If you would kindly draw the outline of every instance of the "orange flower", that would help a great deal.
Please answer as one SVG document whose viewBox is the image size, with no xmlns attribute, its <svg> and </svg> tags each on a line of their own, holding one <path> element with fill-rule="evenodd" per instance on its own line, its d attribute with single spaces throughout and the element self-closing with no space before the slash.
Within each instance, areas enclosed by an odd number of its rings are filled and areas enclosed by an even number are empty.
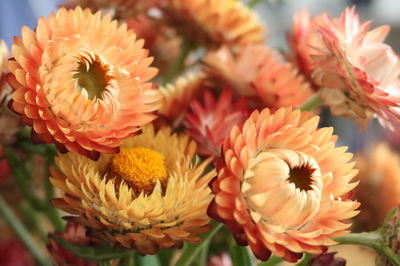
<svg viewBox="0 0 400 266">
<path fill-rule="evenodd" d="M 371 231 L 377 229 L 384 220 L 387 214 L 391 209 L 400 204 L 400 156 L 393 151 L 386 143 L 379 143 L 366 152 L 357 156 L 357 167 L 360 171 L 359 175 L 360 184 L 355 192 L 355 196 L 361 203 L 361 214 L 356 218 L 364 230 Z"/>
<path fill-rule="evenodd" d="M 178 77 L 172 84 L 168 84 L 164 87 L 160 87 L 160 92 L 162 96 L 162 106 L 158 112 L 159 117 L 165 118 L 172 127 L 174 128 L 178 127 L 183 120 L 185 113 L 188 109 L 193 98 L 198 97 L 201 93 L 205 83 L 206 79 L 206 75 L 202 72 L 197 72 L 195 73 L 190 73 L 185 76 Z"/>
<path fill-rule="evenodd" d="M 238 243 L 242 245 L 248 244 L 257 258 L 265 261 L 272 253 L 294 263 L 302 256 L 301 252 L 319 253 L 325 250 L 327 246 L 335 244 L 332 238 L 345 235 L 350 224 L 341 221 L 356 215 L 359 203 L 349 199 L 349 192 L 358 184 L 350 182 L 357 173 L 349 161 L 352 157 L 352 153 L 346 153 L 347 147 L 335 147 L 337 136 L 332 135 L 333 128 L 317 128 L 319 118 L 307 112 L 300 112 L 289 107 L 279 109 L 272 115 L 268 109 L 253 112 L 249 119 L 240 127 L 235 126 L 223 144 L 223 157 L 219 163 L 218 176 L 210 185 L 216 196 L 207 210 L 210 216 L 226 224 L 233 233 Z"/>
<path fill-rule="evenodd" d="M 184 124 L 186 127 L 186 133 L 194 139 L 198 145 L 197 153 L 209 156 L 214 155 L 219 158 L 224 139 L 228 136 L 233 126 L 242 123 L 249 116 L 249 110 L 247 109 L 248 99 L 243 97 L 239 99 L 236 103 L 232 103 L 232 89 L 225 89 L 219 96 L 217 101 L 209 90 L 204 93 L 204 106 L 201 105 L 197 99 L 193 99 L 191 103 L 191 110 L 186 113 Z"/>
<path fill-rule="evenodd" d="M 312 81 L 311 77 L 313 72 L 311 55 L 313 54 L 314 47 L 321 47 L 322 42 L 319 36 L 313 33 L 318 29 L 319 25 L 324 25 L 323 15 L 320 15 L 314 18 L 311 18 L 309 10 L 302 10 L 294 14 L 293 32 L 289 36 L 288 41 L 291 49 L 289 54 L 287 56 L 290 62 L 291 62 L 297 66 L 307 79 L 308 81 L 312 83 L 314 89 L 318 89 L 318 86 Z"/>
<path fill-rule="evenodd" d="M 151 121 L 155 116 L 149 113 L 158 108 L 159 95 L 147 81 L 155 75 L 157 70 L 148 66 L 153 60 L 147 57 L 147 51 L 142 49 L 143 41 L 136 41 L 133 31 L 127 31 L 127 26 L 111 20 L 109 14 L 102 17 L 100 13 L 93 14 L 87 9 L 82 11 L 79 7 L 73 10 L 60 9 L 56 15 L 52 14 L 49 19 L 41 18 L 35 32 L 26 27 L 22 28 L 22 38 L 15 37 L 12 51 L 14 59 L 9 62 L 9 67 L 12 74 L 8 74 L 8 82 L 14 88 L 12 107 L 22 118 L 25 123 L 33 127 L 34 140 L 40 140 L 47 143 L 54 142 L 61 151 L 75 151 L 95 159 L 99 157 L 99 152 L 110 153 L 118 152 L 121 141 L 135 134 L 140 126 Z"/>
<path fill-rule="evenodd" d="M 318 34 L 322 37 L 323 47 L 315 50 L 313 57 L 315 67 L 313 78 L 316 83 L 325 87 L 321 92 L 321 99 L 329 106 L 333 114 L 353 118 L 364 128 L 376 113 L 380 119 L 382 124 L 387 127 L 392 127 L 392 123 L 400 123 L 400 101 L 399 86 L 400 62 L 398 57 L 389 46 L 383 43 L 390 29 L 388 26 L 381 26 L 369 32 L 371 21 L 361 23 L 354 7 L 345 10 L 337 20 L 325 14 L 323 18 L 326 23 L 318 28 Z"/>
<path fill-rule="evenodd" d="M 241 46 L 252 43 L 260 43 L 264 42 L 264 28 L 260 23 L 257 17 L 245 6 L 240 1 L 232 0 L 158 0 L 165 19 L 167 24 L 176 29 L 181 34 L 188 37 L 192 41 L 199 43 L 211 48 L 216 48 L 224 44 L 232 46 Z"/>
<path fill-rule="evenodd" d="M 287 106 L 300 106 L 312 96 L 313 92 L 308 83 L 304 79 L 290 63 L 282 63 L 281 57 L 273 50 L 263 45 L 250 45 L 242 49 L 237 53 L 232 52 L 228 47 L 224 47 L 215 52 L 210 52 L 205 59 L 207 73 L 212 77 L 225 83 L 226 86 L 234 88 L 239 95 L 247 96 L 255 98 L 259 102 L 257 105 L 263 107 L 268 107 L 274 109 Z"/>
</svg>

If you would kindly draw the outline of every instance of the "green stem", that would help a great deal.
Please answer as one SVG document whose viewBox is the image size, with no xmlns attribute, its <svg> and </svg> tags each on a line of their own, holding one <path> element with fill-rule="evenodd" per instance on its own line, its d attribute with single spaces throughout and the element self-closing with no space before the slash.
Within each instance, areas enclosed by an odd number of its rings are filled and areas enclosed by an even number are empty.
<svg viewBox="0 0 400 266">
<path fill-rule="evenodd" d="M 334 239 L 341 244 L 349 244 L 360 245 L 368 247 L 373 249 L 380 254 L 385 256 L 395 265 L 400 265 L 400 257 L 389 247 L 385 243 L 383 238 L 380 234 L 376 232 L 372 232 L 368 233 L 364 232 L 365 233 L 352 233 L 342 237 Z"/>
<path fill-rule="evenodd" d="M 46 209 L 46 213 L 48 218 L 52 223 L 56 231 L 63 232 L 64 230 L 65 225 L 57 209 L 52 205 L 50 201 L 54 196 L 54 188 L 49 179 L 50 173 L 49 169 L 53 163 L 53 158 L 48 157 L 44 159 L 46 159 L 45 170 L 45 191 L 46 193 L 45 202 L 48 206 Z"/>
<path fill-rule="evenodd" d="M 320 94 L 316 94 L 311 98 L 307 101 L 307 102 L 303 104 L 300 108 L 301 111 L 309 111 L 313 110 L 322 104 L 322 101 L 319 95 Z"/>
<path fill-rule="evenodd" d="M 179 55 L 178 56 L 172 64 L 171 66 L 165 74 L 164 77 L 164 84 L 166 84 L 172 82 L 176 76 L 180 74 L 184 69 L 185 67 L 185 61 L 190 52 L 194 47 L 193 43 L 188 40 L 183 40 L 181 44 L 180 51 Z"/>
<path fill-rule="evenodd" d="M 3 218 L 8 225 L 12 228 L 15 233 L 23 243 L 40 265 L 51 265 L 51 261 L 49 257 L 42 253 L 41 249 L 31 236 L 28 230 L 24 226 L 4 200 L 0 194 L 0 212 Z"/>
<path fill-rule="evenodd" d="M 207 240 L 211 240 L 216 233 L 223 227 L 223 223 L 218 223 L 213 229 L 204 235 L 202 237 L 202 241 L 198 244 L 185 244 L 185 246 L 182 251 L 182 254 L 178 261 L 176 262 L 175 266 L 188 266 L 192 264 L 198 257 L 202 249 L 207 248 L 208 248 L 209 241 Z"/>
</svg>

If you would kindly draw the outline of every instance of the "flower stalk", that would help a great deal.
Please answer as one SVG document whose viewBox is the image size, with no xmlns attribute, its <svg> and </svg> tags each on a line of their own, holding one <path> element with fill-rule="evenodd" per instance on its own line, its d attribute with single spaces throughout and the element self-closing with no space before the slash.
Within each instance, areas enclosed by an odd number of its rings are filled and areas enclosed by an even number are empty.
<svg viewBox="0 0 400 266">
<path fill-rule="evenodd" d="M 193 49 L 194 47 L 193 43 L 186 39 L 184 39 L 181 44 L 180 51 L 180 52 L 175 60 L 172 64 L 172 65 L 166 73 L 164 77 L 164 84 L 166 84 L 172 82 L 176 76 L 178 76 L 185 68 L 185 61 L 188 56 Z"/>
<path fill-rule="evenodd" d="M 31 253 L 34 258 L 35 258 L 39 265 L 51 265 L 51 259 L 46 256 L 38 246 L 38 245 L 31 236 L 29 232 L 13 212 L 1 195 L 0 196 L 0 213 L 4 220 L 9 225 L 25 246 Z"/>
<path fill-rule="evenodd" d="M 350 244 L 364 246 L 368 247 L 375 250 L 378 253 L 385 256 L 390 260 L 393 265 L 400 265 L 400 257 L 396 255 L 394 251 L 390 247 L 385 244 L 383 236 L 379 234 L 379 232 L 375 231 L 373 232 L 353 233 L 334 239 L 341 244 Z"/>
<path fill-rule="evenodd" d="M 300 110 L 305 111 L 309 111 L 313 110 L 318 107 L 322 104 L 322 101 L 319 94 L 316 94 L 312 97 L 300 107 Z"/>
</svg>

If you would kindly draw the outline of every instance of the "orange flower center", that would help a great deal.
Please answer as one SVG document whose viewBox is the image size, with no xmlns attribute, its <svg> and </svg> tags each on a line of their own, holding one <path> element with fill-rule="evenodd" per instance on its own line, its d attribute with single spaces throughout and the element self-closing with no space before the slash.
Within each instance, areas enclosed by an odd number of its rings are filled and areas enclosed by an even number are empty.
<svg viewBox="0 0 400 266">
<path fill-rule="evenodd" d="M 115 180 L 117 184 L 124 180 L 134 191 L 138 195 L 143 191 L 146 195 L 150 195 L 152 193 L 157 182 L 161 183 L 162 187 L 165 187 L 168 175 L 164 157 L 161 153 L 144 147 L 136 147 L 132 148 L 121 148 L 120 153 L 113 155 L 108 166 L 108 175 Z"/>
<path fill-rule="evenodd" d="M 97 98 L 101 99 L 103 93 L 108 85 L 111 78 L 108 74 L 109 68 L 107 65 L 103 64 L 98 56 L 94 56 L 96 57 L 89 59 L 83 56 L 80 61 L 76 72 L 73 76 L 73 78 L 77 79 L 78 88 L 80 91 L 85 90 L 90 100 Z"/>
</svg>

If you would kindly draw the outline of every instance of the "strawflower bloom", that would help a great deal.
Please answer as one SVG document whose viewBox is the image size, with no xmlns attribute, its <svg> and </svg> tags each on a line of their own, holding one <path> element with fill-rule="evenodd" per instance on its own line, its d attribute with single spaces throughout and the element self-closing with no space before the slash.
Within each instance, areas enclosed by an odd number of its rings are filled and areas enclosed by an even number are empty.
<svg viewBox="0 0 400 266">
<path fill-rule="evenodd" d="M 376 114 L 384 126 L 391 128 L 393 124 L 400 122 L 400 93 L 399 86 L 400 62 L 398 57 L 393 51 L 391 47 L 383 43 L 389 31 L 389 26 L 382 26 L 370 31 L 371 21 L 361 22 L 353 7 L 345 10 L 338 19 L 332 18 L 325 13 L 323 17 L 325 25 L 320 26 L 317 33 L 323 42 L 323 46 L 315 48 L 315 54 L 312 55 L 314 67 L 313 78 L 316 83 L 324 87 L 321 91 L 321 97 L 325 104 L 329 106 L 333 114 L 356 119 L 363 129 Z"/>
<path fill-rule="evenodd" d="M 301 72 L 313 86 L 313 90 L 318 90 L 318 86 L 313 82 L 311 77 L 313 72 L 312 60 L 312 56 L 315 52 L 314 51 L 315 47 L 319 48 L 323 46 L 320 36 L 315 33 L 320 25 L 324 25 L 324 15 L 322 14 L 312 18 L 310 14 L 309 10 L 305 9 L 299 11 L 294 14 L 294 18 L 293 27 L 292 31 L 288 38 L 288 42 L 290 46 L 290 51 L 287 55 L 287 57 Z"/>
<path fill-rule="evenodd" d="M 159 95 L 156 90 L 151 89 L 152 84 L 147 81 L 156 74 L 157 70 L 148 66 L 153 60 L 147 57 L 147 50 L 142 49 L 143 41 L 137 41 L 133 32 L 127 30 L 127 26 L 111 20 L 110 15 L 93 14 L 87 9 L 82 11 L 79 7 L 73 10 L 59 9 L 57 13 L 50 15 L 49 19 L 41 18 L 35 31 L 23 26 L 21 38 L 15 37 L 12 49 L 13 59 L 9 61 L 10 72 L 7 80 L 14 90 L 11 108 L 21 115 L 23 122 L 32 127 L 33 140 L 56 144 L 60 151 L 73 151 L 95 159 L 99 157 L 99 152 L 108 153 L 118 152 L 121 141 L 135 134 L 143 124 L 150 122 L 155 117 L 150 113 L 158 108 Z"/>
<path fill-rule="evenodd" d="M 158 117 L 166 120 L 168 125 L 169 124 L 174 128 L 179 126 L 183 120 L 186 112 L 189 109 L 192 99 L 199 97 L 202 93 L 205 86 L 207 76 L 202 72 L 189 72 L 187 75 L 178 77 L 174 82 L 165 86 L 160 88 L 160 93 L 162 96 L 162 104 L 161 108 L 157 112 Z"/>
<path fill-rule="evenodd" d="M 157 0 L 164 15 L 165 22 L 172 27 L 177 29 L 178 32 L 190 40 L 204 45 L 210 48 L 217 48 L 224 44 L 236 47 L 254 43 L 264 43 L 264 28 L 260 23 L 256 15 L 239 1 L 233 0 Z"/>
<path fill-rule="evenodd" d="M 272 253 L 293 263 L 302 257 L 302 252 L 317 254 L 326 250 L 326 246 L 336 244 L 332 239 L 347 234 L 350 224 L 342 220 L 356 216 L 359 203 L 349 199 L 349 192 L 358 184 L 350 182 L 358 172 L 349 161 L 352 157 L 352 153 L 346 153 L 347 147 L 334 147 L 338 136 L 332 135 L 333 128 L 317 129 L 319 118 L 307 112 L 302 112 L 289 107 L 278 109 L 273 115 L 269 109 L 254 111 L 243 126 L 233 128 L 223 145 L 223 156 L 218 166 L 218 176 L 210 184 L 215 196 L 208 210 L 210 216 L 226 224 L 233 233 L 239 245 L 249 245 L 256 257 L 261 260 L 267 260 Z"/>
<path fill-rule="evenodd" d="M 186 113 L 184 123 L 186 129 L 186 133 L 196 141 L 198 145 L 197 153 L 201 155 L 214 156 L 219 157 L 222 145 L 224 140 L 229 134 L 234 125 L 240 124 L 246 120 L 249 114 L 248 106 L 248 98 L 242 97 L 234 103 L 232 101 L 232 89 L 225 89 L 218 97 L 216 100 L 209 89 L 204 93 L 203 100 L 203 105 L 196 99 L 192 100 L 190 110 Z"/>
<path fill-rule="evenodd" d="M 282 58 L 273 50 L 263 45 L 249 45 L 237 52 L 233 51 L 227 47 L 223 47 L 217 51 L 210 52 L 204 59 L 205 69 L 208 75 L 214 79 L 218 80 L 235 90 L 239 95 L 251 97 L 254 99 L 256 106 L 264 108 L 267 107 L 274 109 L 287 106 L 300 106 L 305 102 L 313 95 L 313 91 L 309 85 L 293 66 L 290 62 L 282 63 Z"/>
<path fill-rule="evenodd" d="M 356 156 L 356 166 L 360 171 L 358 176 L 360 183 L 355 192 L 355 197 L 361 202 L 361 212 L 357 219 L 358 224 L 366 231 L 372 231 L 378 228 L 384 220 L 387 214 L 391 209 L 400 204 L 400 156 L 395 152 L 385 143 L 379 143 L 362 153 Z"/>
<path fill-rule="evenodd" d="M 205 210 L 213 197 L 207 185 L 211 178 L 215 176 L 215 170 L 202 174 L 210 162 L 210 158 L 200 163 L 193 162 L 197 144 L 184 135 L 171 134 L 171 128 L 162 128 L 156 134 L 152 126 L 144 126 L 141 134 L 127 140 L 122 144 L 120 153 L 113 155 L 102 154 L 98 161 L 92 161 L 76 153 L 70 153 L 59 155 L 55 160 L 60 170 L 51 169 L 51 182 L 64 193 L 61 198 L 52 201 L 55 205 L 65 211 L 74 215 L 68 219 L 86 226 L 91 230 L 91 236 L 106 240 L 118 246 L 134 249 L 141 254 L 155 254 L 159 248 L 168 248 L 181 247 L 183 241 L 197 242 L 201 239 L 197 236 L 209 229 L 209 218 Z"/>
</svg>

